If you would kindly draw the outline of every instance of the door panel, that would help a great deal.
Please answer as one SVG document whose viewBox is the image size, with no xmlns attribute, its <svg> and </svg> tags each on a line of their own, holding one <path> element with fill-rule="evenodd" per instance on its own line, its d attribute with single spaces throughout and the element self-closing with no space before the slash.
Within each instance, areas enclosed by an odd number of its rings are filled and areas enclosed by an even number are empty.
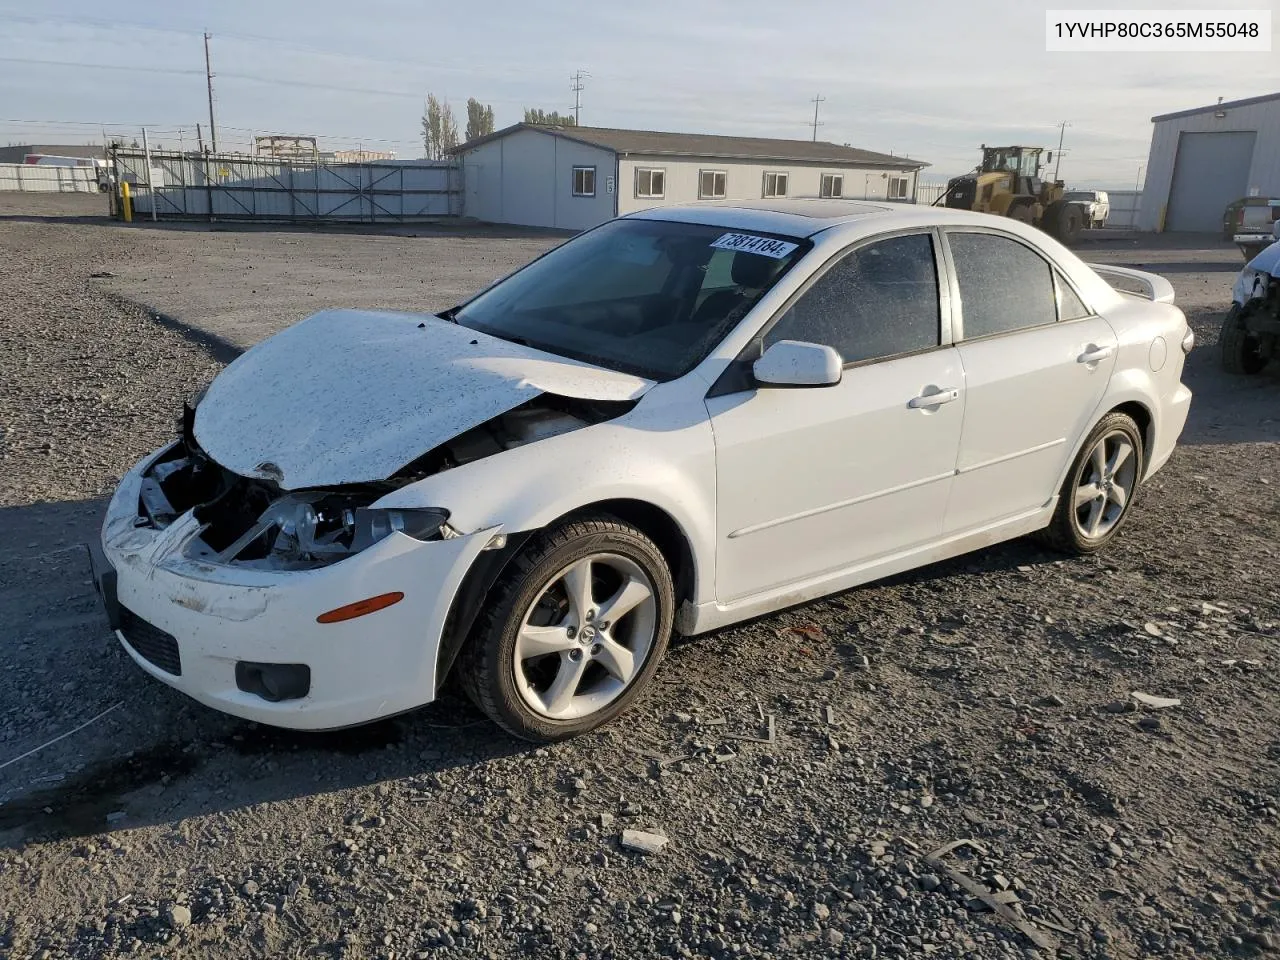
<svg viewBox="0 0 1280 960">
<path fill-rule="evenodd" d="M 966 398 L 963 434 L 945 532 L 960 531 L 1043 506 L 1054 494 L 1061 474 L 1089 426 L 1089 419 L 1103 395 L 1114 366 L 1118 339 L 1104 319 L 1093 318 L 1042 326 L 983 340 L 961 343 L 957 348 L 964 371 Z M 1098 357 L 1085 363 L 1081 357 Z"/>
<path fill-rule="evenodd" d="M 718 506 L 717 597 L 723 603 L 937 539 L 941 531 L 958 452 L 965 404 L 961 365 L 955 349 L 946 348 L 846 369 L 841 383 L 830 388 L 760 389 L 707 399 L 716 442 Z"/>
</svg>

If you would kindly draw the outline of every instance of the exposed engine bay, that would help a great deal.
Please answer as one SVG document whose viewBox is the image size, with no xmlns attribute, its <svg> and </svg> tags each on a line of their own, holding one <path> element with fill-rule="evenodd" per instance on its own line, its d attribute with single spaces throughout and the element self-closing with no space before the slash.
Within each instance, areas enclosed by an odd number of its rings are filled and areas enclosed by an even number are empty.
<svg viewBox="0 0 1280 960">
<path fill-rule="evenodd" d="M 195 407 L 184 405 L 179 442 L 143 473 L 136 525 L 164 529 L 189 510 L 203 528 L 189 550 L 193 560 L 269 569 L 310 569 L 328 565 L 367 548 L 395 531 L 423 540 L 449 539 L 460 534 L 448 525 L 448 510 L 437 508 L 409 509 L 375 509 L 370 506 L 389 492 L 441 472 L 622 415 L 634 406 L 635 401 L 589 401 L 544 394 L 464 432 L 408 464 L 383 481 L 288 492 L 269 480 L 240 476 L 217 463 L 206 454 L 194 437 Z"/>
</svg>

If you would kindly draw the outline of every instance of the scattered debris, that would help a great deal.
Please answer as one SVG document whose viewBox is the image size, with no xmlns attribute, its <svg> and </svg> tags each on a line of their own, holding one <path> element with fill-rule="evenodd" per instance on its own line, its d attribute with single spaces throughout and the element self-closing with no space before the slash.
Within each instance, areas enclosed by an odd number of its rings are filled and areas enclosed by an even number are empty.
<svg viewBox="0 0 1280 960">
<path fill-rule="evenodd" d="M 1137 691 L 1133 691 L 1131 695 L 1137 702 L 1151 709 L 1158 710 L 1180 706 L 1182 701 L 1176 698 L 1168 698 L 1151 695 Z"/>
<path fill-rule="evenodd" d="M 68 731 L 20 755 L 0 764 L 0 770 L 20 761 L 82 730 L 105 717 L 125 704 L 121 701 L 114 704 L 88 720 Z"/>
<path fill-rule="evenodd" d="M 1008 897 L 990 891 L 987 887 L 945 863 L 941 858 L 962 846 L 969 846 L 981 853 L 986 853 L 974 840 L 961 839 L 942 846 L 926 857 L 926 861 L 944 872 L 946 876 L 978 902 L 987 906 L 995 914 L 1023 935 L 1039 949 L 1054 953 L 1059 949 L 1056 939 L 1043 932 L 1013 909 L 1011 905 L 1016 899 L 1016 895 Z M 1007 879 L 997 874 L 995 880 L 998 885 L 1003 881 L 1003 886 L 1009 886 Z M 1052 924 L 1044 923 L 1047 928 Z M 1065 932 L 1072 932 L 1061 928 Z"/>
<path fill-rule="evenodd" d="M 660 852 L 669 843 L 669 838 L 662 835 L 643 831 L 627 829 L 622 831 L 620 841 L 622 848 L 648 855 Z"/>
</svg>

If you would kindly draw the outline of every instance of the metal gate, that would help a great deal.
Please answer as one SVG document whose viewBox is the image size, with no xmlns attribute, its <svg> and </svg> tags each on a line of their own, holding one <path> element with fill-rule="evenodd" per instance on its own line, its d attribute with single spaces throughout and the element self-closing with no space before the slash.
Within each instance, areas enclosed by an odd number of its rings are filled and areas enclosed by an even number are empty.
<svg viewBox="0 0 1280 960">
<path fill-rule="evenodd" d="M 186 219 L 297 222 L 402 223 L 462 215 L 462 171 L 455 161 L 378 161 L 351 163 L 151 151 L 149 169 L 146 153 L 137 149 L 114 148 L 110 158 L 117 182 L 129 182 L 135 217 L 162 219 Z"/>
</svg>

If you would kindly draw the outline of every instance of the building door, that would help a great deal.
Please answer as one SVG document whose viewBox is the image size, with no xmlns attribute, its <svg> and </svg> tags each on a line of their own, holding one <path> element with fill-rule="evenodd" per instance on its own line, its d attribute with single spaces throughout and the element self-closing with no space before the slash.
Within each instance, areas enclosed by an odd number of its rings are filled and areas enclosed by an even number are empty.
<svg viewBox="0 0 1280 960">
<path fill-rule="evenodd" d="M 1165 223 L 1165 230 L 1218 232 L 1221 228 L 1224 211 L 1229 203 L 1246 195 L 1256 136 L 1256 131 L 1180 133 Z"/>
</svg>

